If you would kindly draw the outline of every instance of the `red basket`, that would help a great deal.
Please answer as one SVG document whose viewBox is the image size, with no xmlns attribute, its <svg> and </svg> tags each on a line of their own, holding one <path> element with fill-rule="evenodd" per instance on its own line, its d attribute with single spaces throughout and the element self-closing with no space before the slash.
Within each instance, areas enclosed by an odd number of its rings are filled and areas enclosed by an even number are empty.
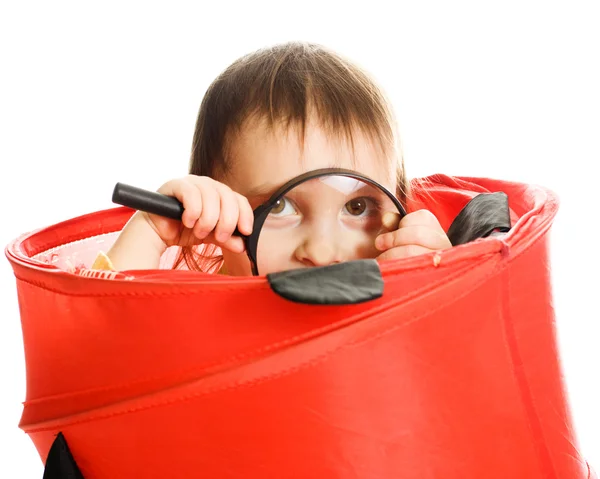
<svg viewBox="0 0 600 479">
<path fill-rule="evenodd" d="M 176 270 L 135 271 L 114 279 L 86 278 L 69 271 L 72 266 L 90 265 L 99 249 L 106 250 L 132 212 L 123 208 L 92 213 L 24 236 L 9 245 L 6 252 L 16 274 L 27 367 L 27 396 L 20 427 L 29 434 L 44 461 L 59 431 L 63 434 L 85 479 L 210 477 L 215 478 L 399 478 L 574 479 L 595 477 L 578 449 L 558 359 L 550 285 L 547 236 L 557 209 L 556 195 L 544 188 L 510 182 L 436 175 L 417 185 L 415 205 L 433 209 L 445 228 L 472 197 L 481 192 L 506 192 L 515 223 L 509 234 L 481 239 L 434 254 L 387 262 L 381 265 L 384 290 L 382 297 L 358 304 L 338 305 L 297 304 L 278 295 L 265 277 L 238 278 Z"/>
</svg>

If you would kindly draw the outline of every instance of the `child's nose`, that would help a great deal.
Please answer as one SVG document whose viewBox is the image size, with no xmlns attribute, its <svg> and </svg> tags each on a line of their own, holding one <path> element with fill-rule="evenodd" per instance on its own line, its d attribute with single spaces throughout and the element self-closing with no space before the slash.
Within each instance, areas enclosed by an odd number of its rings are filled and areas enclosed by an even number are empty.
<svg viewBox="0 0 600 479">
<path fill-rule="evenodd" d="M 296 258 L 306 266 L 326 266 L 342 262 L 342 249 L 336 241 L 326 235 L 321 235 L 308 238 L 296 249 Z"/>
</svg>

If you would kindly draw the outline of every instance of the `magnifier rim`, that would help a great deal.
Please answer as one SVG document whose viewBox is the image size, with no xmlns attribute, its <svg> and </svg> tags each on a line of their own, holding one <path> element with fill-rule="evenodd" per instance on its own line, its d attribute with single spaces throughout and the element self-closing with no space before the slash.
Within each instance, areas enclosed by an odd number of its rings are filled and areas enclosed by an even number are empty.
<svg viewBox="0 0 600 479">
<path fill-rule="evenodd" d="M 281 187 L 264 203 L 260 205 L 253 211 L 254 217 L 253 232 L 249 235 L 242 235 L 245 243 L 247 255 L 250 261 L 253 275 L 258 276 L 257 259 L 257 255 L 258 239 L 264 223 L 272 207 L 293 188 L 307 181 L 324 176 L 343 176 L 357 179 L 376 187 L 385 193 L 395 205 L 400 214 L 401 218 L 405 216 L 406 212 L 402 204 L 394 194 L 376 181 L 355 171 L 341 168 L 324 168 L 322 169 L 312 170 L 296 177 L 292 178 Z"/>
</svg>

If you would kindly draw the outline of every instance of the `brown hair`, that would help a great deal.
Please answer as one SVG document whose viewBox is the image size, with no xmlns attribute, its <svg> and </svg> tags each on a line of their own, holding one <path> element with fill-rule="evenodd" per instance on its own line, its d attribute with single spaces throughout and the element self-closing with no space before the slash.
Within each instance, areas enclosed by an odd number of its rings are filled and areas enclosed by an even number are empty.
<svg viewBox="0 0 600 479">
<path fill-rule="evenodd" d="M 321 124 L 333 134 L 339 135 L 353 144 L 353 131 L 360 130 L 376 142 L 389 159 L 392 154 L 397 160 L 397 194 L 400 201 L 406 205 L 408 185 L 392 109 L 382 91 L 364 71 L 343 57 L 319 45 L 309 43 L 291 42 L 259 50 L 238 59 L 219 75 L 209 87 L 201 104 L 196 124 L 189 170 L 190 174 L 220 178 L 227 174 L 229 166 L 228 148 L 232 140 L 250 118 L 266 119 L 269 127 L 281 124 L 287 127 L 299 126 L 300 135 L 304 136 L 307 121 L 314 111 Z M 182 248 L 175 268 L 185 263 L 190 270 L 213 271 L 220 258 L 206 263 L 208 249 L 201 256 L 191 247 Z"/>
</svg>

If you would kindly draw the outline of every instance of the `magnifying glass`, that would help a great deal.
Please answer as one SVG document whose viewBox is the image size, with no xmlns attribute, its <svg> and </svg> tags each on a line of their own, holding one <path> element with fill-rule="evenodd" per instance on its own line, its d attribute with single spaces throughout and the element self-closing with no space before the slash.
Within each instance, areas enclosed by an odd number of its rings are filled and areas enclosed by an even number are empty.
<svg viewBox="0 0 600 479">
<path fill-rule="evenodd" d="M 374 246 L 376 237 L 384 231 L 389 231 L 389 226 L 385 224 L 384 215 L 390 212 L 398 215 L 400 220 L 407 213 L 394 194 L 375 181 L 355 171 L 337 168 L 328 168 L 310 171 L 290 180 L 272 194 L 270 198 L 254 210 L 253 232 L 249 235 L 243 235 L 237 229 L 233 234 L 243 238 L 254 276 L 264 271 L 271 271 L 274 264 L 285 264 L 285 258 L 290 256 L 290 251 L 301 248 L 304 255 L 337 254 L 341 251 L 355 259 L 374 257 L 378 254 Z M 121 183 L 117 183 L 114 189 L 112 201 L 117 204 L 180 221 L 184 210 L 183 205 L 175 198 Z"/>
</svg>

